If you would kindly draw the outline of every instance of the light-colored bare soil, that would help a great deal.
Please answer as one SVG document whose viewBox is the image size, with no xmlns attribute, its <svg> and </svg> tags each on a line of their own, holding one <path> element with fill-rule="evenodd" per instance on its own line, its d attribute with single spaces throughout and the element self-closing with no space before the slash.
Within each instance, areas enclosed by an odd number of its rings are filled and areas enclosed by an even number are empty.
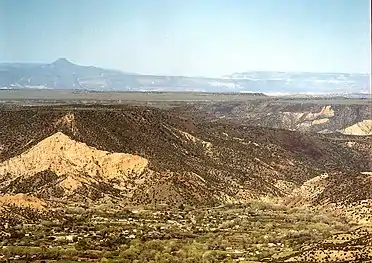
<svg viewBox="0 0 372 263">
<path fill-rule="evenodd" d="M 44 209 L 46 207 L 46 203 L 40 199 L 36 197 L 31 196 L 24 194 L 17 194 L 15 195 L 6 195 L 0 196 L 0 209 L 1 211 L 1 206 L 8 205 L 13 205 L 21 207 L 27 207 L 35 209 L 40 210 Z"/>
<path fill-rule="evenodd" d="M 81 182 L 86 182 L 90 180 L 99 178 L 105 180 L 117 179 L 118 180 L 127 180 L 133 175 L 142 173 L 148 164 L 148 160 L 136 155 L 121 153 L 112 153 L 105 151 L 98 150 L 85 144 L 73 140 L 59 131 L 53 135 L 43 140 L 26 152 L 18 156 L 12 158 L 0 164 L 0 176 L 10 175 L 11 177 L 24 176 L 30 176 L 43 171 L 48 170 L 58 175 L 68 175 L 64 180 L 59 183 L 64 189 L 72 191 L 81 186 Z"/>
<path fill-rule="evenodd" d="M 357 123 L 351 126 L 344 128 L 341 132 L 345 134 L 352 135 L 372 135 L 372 120 L 364 120 L 362 121 Z"/>
</svg>

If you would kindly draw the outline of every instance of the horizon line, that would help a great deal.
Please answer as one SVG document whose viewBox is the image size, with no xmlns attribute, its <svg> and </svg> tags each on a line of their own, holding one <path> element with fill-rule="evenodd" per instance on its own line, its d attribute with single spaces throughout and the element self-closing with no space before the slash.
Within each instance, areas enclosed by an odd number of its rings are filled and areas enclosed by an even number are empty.
<svg viewBox="0 0 372 263">
<path fill-rule="evenodd" d="M 270 69 L 266 70 L 260 69 L 253 69 L 245 71 L 238 71 L 221 75 L 217 77 L 206 76 L 186 75 L 170 75 L 166 74 L 148 73 L 133 72 L 129 72 L 119 69 L 104 67 L 93 65 L 86 65 L 78 64 L 64 57 L 60 57 L 50 63 L 44 62 L 39 62 L 33 61 L 35 62 L 25 61 L 0 61 L 0 64 L 27 64 L 46 65 L 50 65 L 61 59 L 65 60 L 74 65 L 84 67 L 91 67 L 121 72 L 121 73 L 131 75 L 154 76 L 159 76 L 180 77 L 203 78 L 224 78 L 228 77 L 232 79 L 230 75 L 237 74 L 252 73 L 256 72 L 259 73 L 263 72 L 288 73 L 296 74 L 300 73 L 321 74 L 339 74 L 362 75 L 369 75 L 371 78 L 371 72 L 336 72 L 328 71 L 330 72 L 320 71 L 306 71 L 290 70 L 286 71 L 280 70 L 274 70 Z M 245 79 L 243 78 L 235 78 L 238 79 Z"/>
</svg>

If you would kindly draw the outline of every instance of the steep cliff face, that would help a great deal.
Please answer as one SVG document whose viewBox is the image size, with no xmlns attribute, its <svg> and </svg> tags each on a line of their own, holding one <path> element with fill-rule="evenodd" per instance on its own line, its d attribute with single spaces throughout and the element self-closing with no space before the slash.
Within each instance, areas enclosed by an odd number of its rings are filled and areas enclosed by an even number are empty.
<svg viewBox="0 0 372 263">
<path fill-rule="evenodd" d="M 372 119 L 371 114 L 372 108 L 370 103 L 364 101 L 354 105 L 352 101 L 348 102 L 339 103 L 331 101 L 326 101 L 322 103 L 296 102 L 287 101 L 285 102 L 280 102 L 273 100 L 267 100 L 263 101 L 251 101 L 248 103 L 239 102 L 223 103 L 215 103 L 200 105 L 196 105 L 193 110 L 205 114 L 208 119 L 216 119 L 229 121 L 249 125 L 286 129 L 307 132 L 317 132 L 324 133 L 339 132 L 354 135 L 370 135 Z"/>
<path fill-rule="evenodd" d="M 31 194 L 41 198 L 53 200 L 58 199 L 72 201 L 96 201 L 106 197 L 122 202 L 140 204 L 159 203 L 178 204 L 182 203 L 199 204 L 214 204 L 241 201 L 263 196 L 284 197 L 309 180 L 324 173 L 335 174 L 347 174 L 372 170 L 370 158 L 365 153 L 371 150 L 369 138 L 341 135 L 305 134 L 292 131 L 213 122 L 204 122 L 197 118 L 193 120 L 168 111 L 143 107 L 90 107 L 75 109 L 67 107 L 39 107 L 7 111 L 3 111 L 0 117 L 0 122 L 4 124 L 0 129 L 0 189 L 2 194 Z M 325 107 L 320 114 L 330 116 L 333 110 Z"/>
</svg>

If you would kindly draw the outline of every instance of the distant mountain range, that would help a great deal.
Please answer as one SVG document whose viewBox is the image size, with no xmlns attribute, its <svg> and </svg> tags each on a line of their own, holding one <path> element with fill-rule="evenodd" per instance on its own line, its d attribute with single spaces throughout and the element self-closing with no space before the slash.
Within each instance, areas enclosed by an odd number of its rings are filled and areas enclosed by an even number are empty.
<svg viewBox="0 0 372 263">
<path fill-rule="evenodd" d="M 230 74 L 219 78 L 213 78 L 178 76 L 143 75 L 112 70 L 89 66 L 82 66 L 74 64 L 63 57 L 50 64 L 18 63 L 0 63 L 0 89 L 62 89 L 108 91 L 189 91 L 212 92 L 260 92 L 272 95 L 281 95 L 301 93 L 310 95 L 331 94 L 368 94 L 370 89 L 369 75 L 365 74 L 319 73 L 301 73 L 257 71 Z"/>
</svg>

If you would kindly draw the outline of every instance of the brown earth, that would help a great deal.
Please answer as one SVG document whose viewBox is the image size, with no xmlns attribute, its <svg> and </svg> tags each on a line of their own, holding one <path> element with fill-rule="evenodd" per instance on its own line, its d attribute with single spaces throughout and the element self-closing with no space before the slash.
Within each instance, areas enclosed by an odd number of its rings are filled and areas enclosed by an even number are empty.
<svg viewBox="0 0 372 263">
<path fill-rule="evenodd" d="M 174 108 L 169 111 L 145 107 L 113 106 L 89 106 L 85 107 L 67 106 L 3 109 L 0 116 L 0 185 L 2 194 L 28 193 L 47 199 L 79 200 L 92 201 L 107 197 L 123 202 L 139 204 L 159 203 L 178 204 L 183 203 L 207 205 L 234 202 L 243 202 L 251 198 L 264 196 L 281 197 L 287 196 L 310 180 L 325 173 L 329 175 L 326 189 L 310 202 L 342 202 L 363 200 L 370 197 L 368 193 L 370 189 L 361 172 L 372 171 L 371 157 L 365 154 L 371 151 L 371 138 L 350 136 L 339 134 L 306 134 L 287 130 L 248 126 L 218 121 L 206 122 L 202 114 L 190 117 Z M 332 114 L 331 107 L 321 109 L 324 114 Z M 340 182 L 346 180 L 354 182 L 340 187 Z M 356 193 L 356 188 L 365 190 Z"/>
<path fill-rule="evenodd" d="M 323 262 L 371 262 L 372 258 L 372 228 L 369 226 L 362 226 L 345 233 L 336 234 L 326 240 L 322 240 L 321 242 L 308 244 L 304 244 L 301 250 L 288 256 L 280 257 L 274 257 L 275 259 L 267 260 L 270 262 Z"/>
<path fill-rule="evenodd" d="M 336 100 L 329 100 L 314 102 L 304 100 L 300 101 L 260 100 L 255 100 L 247 102 L 214 102 L 184 106 L 181 106 L 183 112 L 190 112 L 190 115 L 201 114 L 208 120 L 212 121 L 217 120 L 223 120 L 230 123 L 233 122 L 247 125 L 251 125 L 265 127 L 286 129 L 307 132 L 333 133 L 336 132 L 354 135 L 371 135 L 372 107 L 371 101 L 366 100 L 363 104 L 355 104 L 351 101 Z"/>
<path fill-rule="evenodd" d="M 35 197 L 22 194 L 11 195 L 5 194 L 7 195 L 0 196 L 0 211 L 2 206 L 16 206 L 34 209 L 39 210 L 45 209 L 47 205 L 45 202 Z"/>
</svg>

